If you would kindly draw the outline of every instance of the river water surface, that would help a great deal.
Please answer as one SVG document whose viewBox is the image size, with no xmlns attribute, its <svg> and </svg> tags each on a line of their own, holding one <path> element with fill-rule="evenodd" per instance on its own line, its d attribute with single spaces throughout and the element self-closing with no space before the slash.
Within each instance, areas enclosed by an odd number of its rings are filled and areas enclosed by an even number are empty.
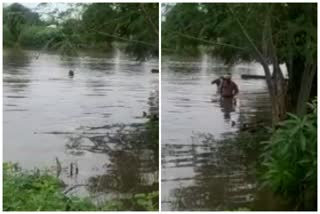
<svg viewBox="0 0 320 214">
<path fill-rule="evenodd" d="M 44 168 L 57 171 L 57 175 L 65 182 L 68 187 L 79 186 L 69 193 L 86 195 L 92 194 L 99 199 L 101 191 L 104 197 L 124 197 L 133 193 L 158 191 L 158 152 L 151 149 L 141 144 L 133 145 L 126 142 L 132 142 L 143 138 L 141 129 L 148 120 L 143 112 L 149 113 L 158 109 L 158 75 L 150 72 L 151 68 L 157 68 L 158 63 L 155 59 L 144 63 L 139 63 L 118 52 L 96 56 L 90 55 L 83 55 L 79 57 L 64 57 L 54 54 L 25 51 L 5 50 L 3 58 L 3 92 L 4 114 L 4 161 L 18 162 L 23 169 Z M 75 73 L 73 78 L 68 77 L 68 72 L 71 68 Z"/>
<path fill-rule="evenodd" d="M 233 142 L 229 143 L 225 141 L 238 133 L 240 128 L 246 124 L 255 123 L 270 123 L 270 104 L 265 80 L 241 80 L 241 74 L 252 74 L 263 75 L 262 67 L 258 64 L 239 64 L 229 67 L 204 55 L 198 59 L 192 58 L 184 59 L 171 57 L 163 57 L 161 78 L 162 92 L 162 113 L 161 117 L 162 147 L 161 159 L 162 163 L 161 185 L 162 191 L 162 210 L 231 210 L 245 208 L 256 210 L 267 210 L 280 209 L 272 199 L 272 195 L 265 193 L 261 195 L 258 191 L 254 167 L 254 159 L 250 159 L 251 154 L 247 154 L 239 149 Z M 227 73 L 232 73 L 232 78 L 239 86 L 240 92 L 236 99 L 230 103 L 221 101 L 215 85 L 210 85 L 211 81 Z"/>
</svg>

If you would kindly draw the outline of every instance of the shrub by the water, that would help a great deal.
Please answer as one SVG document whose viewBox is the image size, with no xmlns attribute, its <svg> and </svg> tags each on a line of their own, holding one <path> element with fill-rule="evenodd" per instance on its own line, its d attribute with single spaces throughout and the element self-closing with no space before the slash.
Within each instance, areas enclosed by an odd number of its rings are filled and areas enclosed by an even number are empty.
<svg viewBox="0 0 320 214">
<path fill-rule="evenodd" d="M 317 105 L 314 101 L 310 106 L 310 112 L 303 117 L 299 117 L 289 113 L 289 118 L 279 124 L 279 128 L 275 131 L 270 141 L 266 142 L 265 150 L 262 156 L 263 160 L 263 166 L 264 172 L 262 178 L 266 186 L 270 188 L 276 193 L 288 199 L 294 204 L 295 209 L 304 210 L 316 210 L 317 196 Z"/>
<path fill-rule="evenodd" d="M 61 40 L 61 33 L 59 29 L 54 28 L 50 28 L 46 26 L 24 26 L 23 30 L 19 38 L 19 42 L 21 46 L 21 47 L 35 49 L 41 49 L 46 47 L 53 43 L 53 41 L 56 41 Z"/>
<path fill-rule="evenodd" d="M 7 163 L 3 163 L 3 210 L 6 211 L 95 211 L 128 210 L 154 211 L 158 210 L 158 192 L 155 192 L 143 194 L 136 194 L 130 199 L 109 201 L 100 206 L 97 206 L 91 202 L 88 198 L 70 197 L 63 194 L 63 185 L 61 181 L 47 172 L 41 172 L 37 170 L 30 172 L 22 171 L 17 164 Z"/>
<path fill-rule="evenodd" d="M 34 172 L 23 172 L 16 164 L 4 163 L 3 168 L 3 210 L 6 211 L 63 211 L 72 210 L 76 211 L 95 210 L 95 206 L 87 200 L 76 198 L 69 198 L 63 194 L 61 183 L 57 178 L 46 173 Z"/>
</svg>

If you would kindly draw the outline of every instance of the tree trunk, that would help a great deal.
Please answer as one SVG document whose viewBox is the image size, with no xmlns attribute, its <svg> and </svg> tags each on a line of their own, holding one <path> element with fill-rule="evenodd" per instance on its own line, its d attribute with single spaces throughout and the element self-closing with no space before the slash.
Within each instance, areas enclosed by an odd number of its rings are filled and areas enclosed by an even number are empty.
<svg viewBox="0 0 320 214">
<path fill-rule="evenodd" d="M 266 11 L 265 22 L 264 22 L 262 38 L 263 54 L 265 57 L 265 62 L 268 59 L 272 61 L 273 69 L 272 77 L 270 77 L 270 70 L 265 68 L 268 66 L 264 66 L 265 74 L 269 76 L 266 80 L 268 85 L 270 85 L 269 89 L 271 98 L 272 108 L 272 116 L 273 124 L 275 124 L 282 120 L 286 117 L 286 101 L 287 97 L 286 96 L 287 90 L 286 85 L 283 74 L 279 65 L 279 62 L 275 45 L 274 44 L 274 39 L 273 35 L 272 30 L 271 16 L 273 8 L 271 5 Z"/>
<path fill-rule="evenodd" d="M 271 78 L 270 71 L 268 65 L 261 63 L 264 69 L 265 75 L 266 73 L 266 78 L 269 90 L 270 97 L 272 110 L 272 118 L 273 124 L 277 124 L 278 122 L 282 120 L 286 117 L 287 107 L 286 103 L 287 99 L 286 92 L 286 85 L 284 79 L 281 78 L 279 74 L 275 74 L 274 78 Z M 272 72 L 280 72 L 275 70 Z"/>
<path fill-rule="evenodd" d="M 271 41 L 271 50 L 273 65 L 273 77 L 271 81 L 273 81 L 273 86 L 272 90 L 273 90 L 272 102 L 273 120 L 274 124 L 284 119 L 285 119 L 287 111 L 287 107 L 286 103 L 287 99 L 286 93 L 287 95 L 287 89 L 285 80 L 283 74 L 279 65 L 278 58 L 272 40 Z"/>
<path fill-rule="evenodd" d="M 297 109 L 298 96 L 302 81 L 302 76 L 303 72 L 301 71 L 305 70 L 304 65 L 305 65 L 304 61 L 305 60 L 300 57 L 296 56 L 298 57 L 290 58 L 286 63 L 288 70 L 288 75 L 289 79 L 288 80 L 288 111 L 294 113 L 296 113 Z"/>
<path fill-rule="evenodd" d="M 272 4 L 271 6 L 266 8 L 265 20 L 264 21 L 262 37 L 262 52 L 255 44 L 245 28 L 236 15 L 235 15 L 230 7 L 228 8 L 231 14 L 239 26 L 243 34 L 249 43 L 255 54 L 258 62 L 260 62 L 263 67 L 265 73 L 268 89 L 270 96 L 272 107 L 272 115 L 273 125 L 285 118 L 286 114 L 286 104 L 287 96 L 286 98 L 287 89 L 285 81 L 279 65 L 276 49 L 274 45 L 274 40 L 272 31 L 271 20 L 270 20 L 273 8 Z M 273 68 L 273 72 L 274 78 L 272 78 L 270 70 L 268 66 L 270 60 L 272 60 Z"/>
<path fill-rule="evenodd" d="M 310 97 L 313 80 L 316 72 L 316 67 L 318 67 L 314 64 L 312 65 L 306 65 L 302 76 L 301 84 L 298 97 L 296 111 L 297 115 L 302 116 L 306 113 L 306 104 L 309 100 Z"/>
<path fill-rule="evenodd" d="M 277 96 L 273 96 L 271 99 L 272 103 L 272 114 L 273 124 L 276 124 L 282 120 L 285 119 L 286 115 L 286 96 L 283 92 L 282 94 L 278 94 Z"/>
</svg>

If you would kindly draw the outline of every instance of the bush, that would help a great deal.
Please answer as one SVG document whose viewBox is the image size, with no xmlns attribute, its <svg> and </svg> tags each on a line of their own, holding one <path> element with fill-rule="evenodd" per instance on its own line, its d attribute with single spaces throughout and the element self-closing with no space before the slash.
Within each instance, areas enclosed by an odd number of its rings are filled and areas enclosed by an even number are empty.
<svg viewBox="0 0 320 214">
<path fill-rule="evenodd" d="M 147 193 L 145 194 L 136 194 L 130 199 L 125 199 L 110 201 L 98 207 L 95 205 L 87 198 L 69 197 L 63 194 L 63 183 L 57 178 L 49 174 L 49 172 L 41 172 L 38 170 L 27 172 L 22 171 L 17 164 L 7 163 L 3 163 L 3 210 L 6 211 L 101 211 L 124 210 L 136 210 L 153 211 L 158 210 L 158 192 Z"/>
<path fill-rule="evenodd" d="M 285 121 L 280 123 L 278 129 L 274 131 L 274 133 L 270 141 L 266 143 L 265 149 L 263 155 L 262 154 L 264 171 L 262 176 L 263 184 L 270 188 L 276 193 L 287 198 L 291 202 L 295 204 L 295 209 L 316 209 L 317 193 L 317 109 L 316 101 L 311 104 L 311 112 L 301 118 L 293 114 L 289 114 L 289 118 Z"/>
<path fill-rule="evenodd" d="M 22 172 L 16 164 L 4 163 L 3 168 L 3 211 L 62 211 L 73 210 L 78 211 L 95 210 L 95 206 L 85 199 L 71 198 L 66 197 L 62 192 L 61 182 L 57 178 L 46 173 L 40 174 L 40 172 Z"/>
<path fill-rule="evenodd" d="M 10 31 L 7 25 L 4 24 L 3 27 L 3 46 L 6 47 L 12 47 L 14 44 L 14 37 Z"/>
<path fill-rule="evenodd" d="M 21 47 L 35 49 L 41 49 L 49 45 L 49 42 L 60 40 L 61 34 L 60 30 L 55 28 L 49 28 L 45 26 L 25 26 L 19 38 L 19 40 Z"/>
</svg>

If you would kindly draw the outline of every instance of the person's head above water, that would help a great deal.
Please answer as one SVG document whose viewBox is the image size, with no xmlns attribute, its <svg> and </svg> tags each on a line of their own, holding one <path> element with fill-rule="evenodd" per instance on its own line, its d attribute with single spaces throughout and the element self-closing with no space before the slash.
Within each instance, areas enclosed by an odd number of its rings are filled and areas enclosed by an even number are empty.
<svg viewBox="0 0 320 214">
<path fill-rule="evenodd" d="M 73 76 L 74 74 L 73 70 L 69 70 L 69 76 Z"/>
<path fill-rule="evenodd" d="M 231 75 L 229 74 L 227 74 L 223 76 L 223 79 L 229 82 L 231 81 Z"/>
<path fill-rule="evenodd" d="M 231 75 L 230 74 L 226 74 L 226 76 L 225 74 L 223 78 L 227 80 L 231 80 Z"/>
</svg>

